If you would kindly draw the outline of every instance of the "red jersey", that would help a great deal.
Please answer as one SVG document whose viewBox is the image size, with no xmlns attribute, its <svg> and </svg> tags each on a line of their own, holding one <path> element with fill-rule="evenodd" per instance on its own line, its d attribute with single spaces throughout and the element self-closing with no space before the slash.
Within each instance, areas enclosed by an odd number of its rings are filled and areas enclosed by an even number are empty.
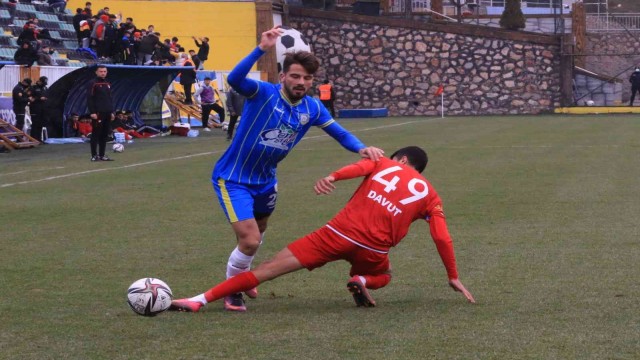
<svg viewBox="0 0 640 360">
<path fill-rule="evenodd" d="M 422 175 L 412 168 L 387 158 L 382 158 L 376 162 L 366 159 L 345 167 L 331 174 L 338 181 L 362 176 L 366 177 L 344 208 L 326 225 L 342 237 L 363 247 L 380 252 L 386 252 L 392 247 L 396 246 L 406 235 L 412 223 L 420 218 L 429 222 L 432 237 L 445 266 L 450 279 L 457 279 L 457 274 L 452 242 L 446 226 L 441 200 L 434 188 Z"/>
</svg>

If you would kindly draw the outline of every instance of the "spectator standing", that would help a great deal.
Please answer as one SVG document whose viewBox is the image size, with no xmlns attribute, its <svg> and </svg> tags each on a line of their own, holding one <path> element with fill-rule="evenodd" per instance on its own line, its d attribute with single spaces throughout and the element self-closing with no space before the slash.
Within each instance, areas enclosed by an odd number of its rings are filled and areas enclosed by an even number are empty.
<svg viewBox="0 0 640 360">
<path fill-rule="evenodd" d="M 180 75 L 180 84 L 184 87 L 184 91 L 185 97 L 184 104 L 190 105 L 193 104 L 192 95 L 192 87 L 196 80 L 196 72 L 193 63 L 188 58 L 187 54 L 183 53 L 181 56 L 185 63 L 182 65 L 191 69 L 182 71 Z"/>
<path fill-rule="evenodd" d="M 318 86 L 319 94 L 320 99 L 322 103 L 330 112 L 333 118 L 336 118 L 334 106 L 335 95 L 335 91 L 332 85 L 327 78 L 325 79 L 322 85 Z"/>
<path fill-rule="evenodd" d="M 212 110 L 216 112 L 219 115 L 221 124 L 225 119 L 225 112 L 223 107 L 219 103 L 219 95 L 216 90 L 211 84 L 211 77 L 205 77 L 203 85 L 199 87 L 194 96 L 197 103 L 201 105 L 202 113 L 201 117 L 203 129 L 207 132 L 209 129 L 208 124 L 209 116 Z"/>
<path fill-rule="evenodd" d="M 157 47 L 160 47 L 162 44 L 159 38 L 160 33 L 155 33 L 151 32 L 141 39 L 138 51 L 137 58 L 138 65 L 147 65 L 151 62 L 153 54 Z"/>
<path fill-rule="evenodd" d="M 48 83 L 48 79 L 46 76 L 42 76 L 37 80 L 35 85 L 31 89 L 31 101 L 29 105 L 32 122 L 31 135 L 32 137 L 41 142 L 43 141 L 42 136 L 42 130 L 48 126 L 48 118 L 46 113 L 45 104 L 47 100 Z"/>
<path fill-rule="evenodd" d="M 26 107 L 29 102 L 29 88 L 33 81 L 29 78 L 25 78 L 17 84 L 12 90 L 13 110 L 16 116 L 16 120 L 15 127 L 22 131 L 23 131 L 24 127 L 24 123 Z"/>
<path fill-rule="evenodd" d="M 242 110 L 244 106 L 245 97 L 232 88 L 231 87 L 226 98 L 226 103 L 228 111 L 229 111 L 230 119 L 227 131 L 227 141 L 230 141 L 233 137 L 233 133 L 238 119 L 242 114 Z"/>
<path fill-rule="evenodd" d="M 629 106 L 633 106 L 634 99 L 637 92 L 640 92 L 640 67 L 636 67 L 634 72 L 630 75 L 629 81 L 631 84 L 631 95 L 630 102 Z"/>
<path fill-rule="evenodd" d="M 80 31 L 78 35 L 81 40 L 81 45 L 79 45 L 83 48 L 90 48 L 91 26 L 89 20 L 83 20 L 81 21 L 80 22 L 79 29 Z"/>
<path fill-rule="evenodd" d="M 203 70 L 204 68 L 204 64 L 208 59 L 208 57 L 210 49 L 209 43 L 209 39 L 208 37 L 200 38 L 201 43 L 200 44 L 196 38 L 197 37 L 192 37 L 196 45 L 199 49 L 197 54 L 199 59 L 200 59 L 200 66 L 197 70 Z"/>
<path fill-rule="evenodd" d="M 200 70 L 200 66 L 201 62 L 200 58 L 199 58 L 194 50 L 189 50 L 189 55 L 191 58 L 192 62 L 193 62 L 196 69 L 199 70 Z"/>
<path fill-rule="evenodd" d="M 91 152 L 91 161 L 113 161 L 105 155 L 106 144 L 108 138 L 111 133 L 111 127 L 110 122 L 114 119 L 113 108 L 113 103 L 111 91 L 111 85 L 106 79 L 108 71 L 105 65 L 98 65 L 95 72 L 97 77 L 88 83 L 87 90 L 87 102 L 88 108 L 92 121 Z"/>
<path fill-rule="evenodd" d="M 85 14 L 81 8 L 77 8 L 76 10 L 76 14 L 73 16 L 72 20 L 73 26 L 76 32 L 77 39 L 79 48 L 80 47 L 82 47 L 82 39 L 83 39 L 80 25 L 81 21 L 87 20 L 88 16 Z"/>
<path fill-rule="evenodd" d="M 88 18 L 92 18 L 93 16 L 91 6 L 92 8 L 92 3 L 90 2 L 86 2 L 85 5 L 84 12 Z"/>
<path fill-rule="evenodd" d="M 63 13 L 65 10 L 67 2 L 67 0 L 48 0 L 49 7 L 51 8 L 54 13 Z"/>
<path fill-rule="evenodd" d="M 98 20 L 94 25 L 91 35 L 92 40 L 94 43 L 96 52 L 99 58 L 104 58 L 108 56 L 105 52 L 106 48 L 105 41 L 106 29 L 108 25 L 109 21 L 109 15 L 101 15 Z"/>
<path fill-rule="evenodd" d="M 14 22 L 16 13 L 17 5 L 20 2 L 17 0 L 9 0 L 7 4 L 7 9 L 9 13 L 10 17 L 8 26 L 15 26 Z"/>
</svg>

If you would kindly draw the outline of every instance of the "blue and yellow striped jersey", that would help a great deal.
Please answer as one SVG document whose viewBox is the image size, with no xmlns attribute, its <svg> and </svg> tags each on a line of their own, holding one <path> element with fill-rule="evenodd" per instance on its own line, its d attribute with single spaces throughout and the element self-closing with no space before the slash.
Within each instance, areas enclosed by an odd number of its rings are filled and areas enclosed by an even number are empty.
<svg viewBox="0 0 640 360">
<path fill-rule="evenodd" d="M 265 82 L 258 82 L 258 91 L 246 100 L 241 119 L 235 136 L 230 146 L 216 164 L 212 175 L 213 179 L 221 178 L 227 181 L 250 185 L 256 185 L 267 184 L 275 179 L 277 165 L 304 136 L 311 126 L 316 126 L 324 128 L 335 122 L 324 106 L 316 99 L 306 96 L 296 103 L 290 103 L 288 99 L 284 94 L 280 84 L 276 85 Z"/>
</svg>

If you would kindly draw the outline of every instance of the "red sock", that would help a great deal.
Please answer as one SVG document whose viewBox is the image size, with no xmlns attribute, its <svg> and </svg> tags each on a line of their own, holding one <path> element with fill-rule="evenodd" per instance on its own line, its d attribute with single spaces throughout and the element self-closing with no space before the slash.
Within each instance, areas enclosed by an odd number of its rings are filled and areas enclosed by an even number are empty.
<svg viewBox="0 0 640 360">
<path fill-rule="evenodd" d="M 207 302 L 212 302 L 229 295 L 242 292 L 253 288 L 259 285 L 260 282 L 251 271 L 247 272 L 241 273 L 217 285 L 204 293 Z"/>
<path fill-rule="evenodd" d="M 381 288 L 385 286 L 389 283 L 391 279 L 391 275 L 389 274 L 382 274 L 378 275 L 363 275 L 366 281 L 366 285 L 365 283 L 366 288 L 371 289 L 377 289 Z"/>
</svg>

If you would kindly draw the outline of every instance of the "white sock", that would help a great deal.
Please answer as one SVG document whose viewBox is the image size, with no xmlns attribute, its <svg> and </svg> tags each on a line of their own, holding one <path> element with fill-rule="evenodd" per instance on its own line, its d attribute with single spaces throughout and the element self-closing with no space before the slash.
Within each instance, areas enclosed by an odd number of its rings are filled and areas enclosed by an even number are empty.
<svg viewBox="0 0 640 360">
<path fill-rule="evenodd" d="M 204 293 L 199 295 L 198 295 L 194 297 L 188 299 L 189 301 L 193 301 L 203 303 L 201 304 L 205 305 L 208 303 L 205 297 Z"/>
<path fill-rule="evenodd" d="M 249 271 L 254 256 L 248 256 L 243 253 L 236 247 L 232 252 L 229 258 L 227 266 L 227 271 L 226 273 L 227 279 L 232 277 L 240 273 L 244 272 Z"/>
</svg>

